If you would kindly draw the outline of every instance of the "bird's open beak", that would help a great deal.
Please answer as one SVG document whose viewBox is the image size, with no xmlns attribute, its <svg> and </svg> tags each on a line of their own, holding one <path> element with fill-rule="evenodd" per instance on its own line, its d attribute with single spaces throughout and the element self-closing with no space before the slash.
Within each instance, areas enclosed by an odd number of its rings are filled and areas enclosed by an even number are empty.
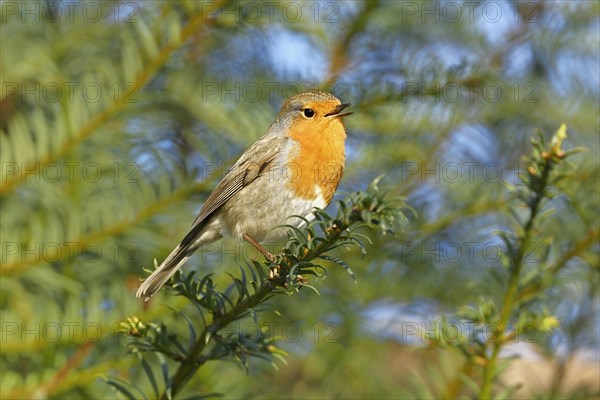
<svg viewBox="0 0 600 400">
<path fill-rule="evenodd" d="M 352 105 L 349 103 L 344 103 L 337 106 L 331 111 L 325 114 L 324 116 L 327 117 L 335 116 L 340 117 L 346 116 L 352 114 L 352 112 L 341 113 L 342 111 L 343 110 Z"/>
</svg>

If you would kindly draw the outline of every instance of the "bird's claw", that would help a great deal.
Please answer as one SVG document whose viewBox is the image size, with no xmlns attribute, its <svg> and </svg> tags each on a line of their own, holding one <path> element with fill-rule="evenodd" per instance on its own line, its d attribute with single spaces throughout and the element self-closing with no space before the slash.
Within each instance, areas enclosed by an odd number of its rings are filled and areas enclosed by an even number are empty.
<svg viewBox="0 0 600 400">
<path fill-rule="evenodd" d="M 269 271 L 268 276 L 269 280 L 273 280 L 279 277 L 279 273 L 280 267 L 279 265 L 275 265 L 274 267 L 269 269 Z"/>
</svg>

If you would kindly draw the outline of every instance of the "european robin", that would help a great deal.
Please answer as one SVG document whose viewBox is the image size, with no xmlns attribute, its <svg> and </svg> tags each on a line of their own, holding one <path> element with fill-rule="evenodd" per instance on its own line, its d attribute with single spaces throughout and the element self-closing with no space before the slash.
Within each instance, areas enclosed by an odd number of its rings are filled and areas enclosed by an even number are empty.
<svg viewBox="0 0 600 400">
<path fill-rule="evenodd" d="M 305 222 L 300 218 L 289 218 L 296 215 L 304 216 L 309 221 L 314 218 L 313 211 L 315 207 L 324 208 L 329 204 L 341 179 L 345 162 L 345 129 L 341 118 L 352 113 L 342 111 L 350 105 L 325 92 L 309 91 L 292 96 L 284 102 L 275 120 L 264 136 L 247 149 L 215 188 L 206 201 L 185 237 L 153 273 L 142 283 L 136 295 L 148 299 L 159 290 L 201 245 L 211 243 L 227 236 L 248 241 L 270 260 L 275 258 L 260 244 L 282 239 L 286 234 L 285 224 L 301 227 Z"/>
</svg>

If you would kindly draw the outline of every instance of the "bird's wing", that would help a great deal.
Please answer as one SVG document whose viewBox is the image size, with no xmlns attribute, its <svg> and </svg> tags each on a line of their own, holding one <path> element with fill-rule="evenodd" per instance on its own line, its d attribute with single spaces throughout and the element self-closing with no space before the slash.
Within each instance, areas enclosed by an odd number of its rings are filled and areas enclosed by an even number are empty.
<svg viewBox="0 0 600 400">
<path fill-rule="evenodd" d="M 193 241 L 202 228 L 203 224 L 211 214 L 217 210 L 239 191 L 250 184 L 258 177 L 270 171 L 274 166 L 275 159 L 282 145 L 281 137 L 273 136 L 263 136 L 246 151 L 219 183 L 208 198 L 189 231 L 181 242 L 180 246 L 184 247 Z"/>
</svg>

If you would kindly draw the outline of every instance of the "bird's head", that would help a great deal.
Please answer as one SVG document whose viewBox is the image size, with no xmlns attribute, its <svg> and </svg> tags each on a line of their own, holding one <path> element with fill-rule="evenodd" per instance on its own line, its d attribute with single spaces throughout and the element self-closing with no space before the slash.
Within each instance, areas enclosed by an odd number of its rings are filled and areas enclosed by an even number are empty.
<svg viewBox="0 0 600 400">
<path fill-rule="evenodd" d="M 330 137 L 333 136 L 343 136 L 345 139 L 345 131 L 342 120 L 346 116 L 352 114 L 351 112 L 343 112 L 350 104 L 341 102 L 338 98 L 329 93 L 317 91 L 310 91 L 297 94 L 287 99 L 282 106 L 278 117 L 291 122 L 289 135 L 297 140 L 300 137 L 318 139 L 321 135 Z"/>
</svg>

